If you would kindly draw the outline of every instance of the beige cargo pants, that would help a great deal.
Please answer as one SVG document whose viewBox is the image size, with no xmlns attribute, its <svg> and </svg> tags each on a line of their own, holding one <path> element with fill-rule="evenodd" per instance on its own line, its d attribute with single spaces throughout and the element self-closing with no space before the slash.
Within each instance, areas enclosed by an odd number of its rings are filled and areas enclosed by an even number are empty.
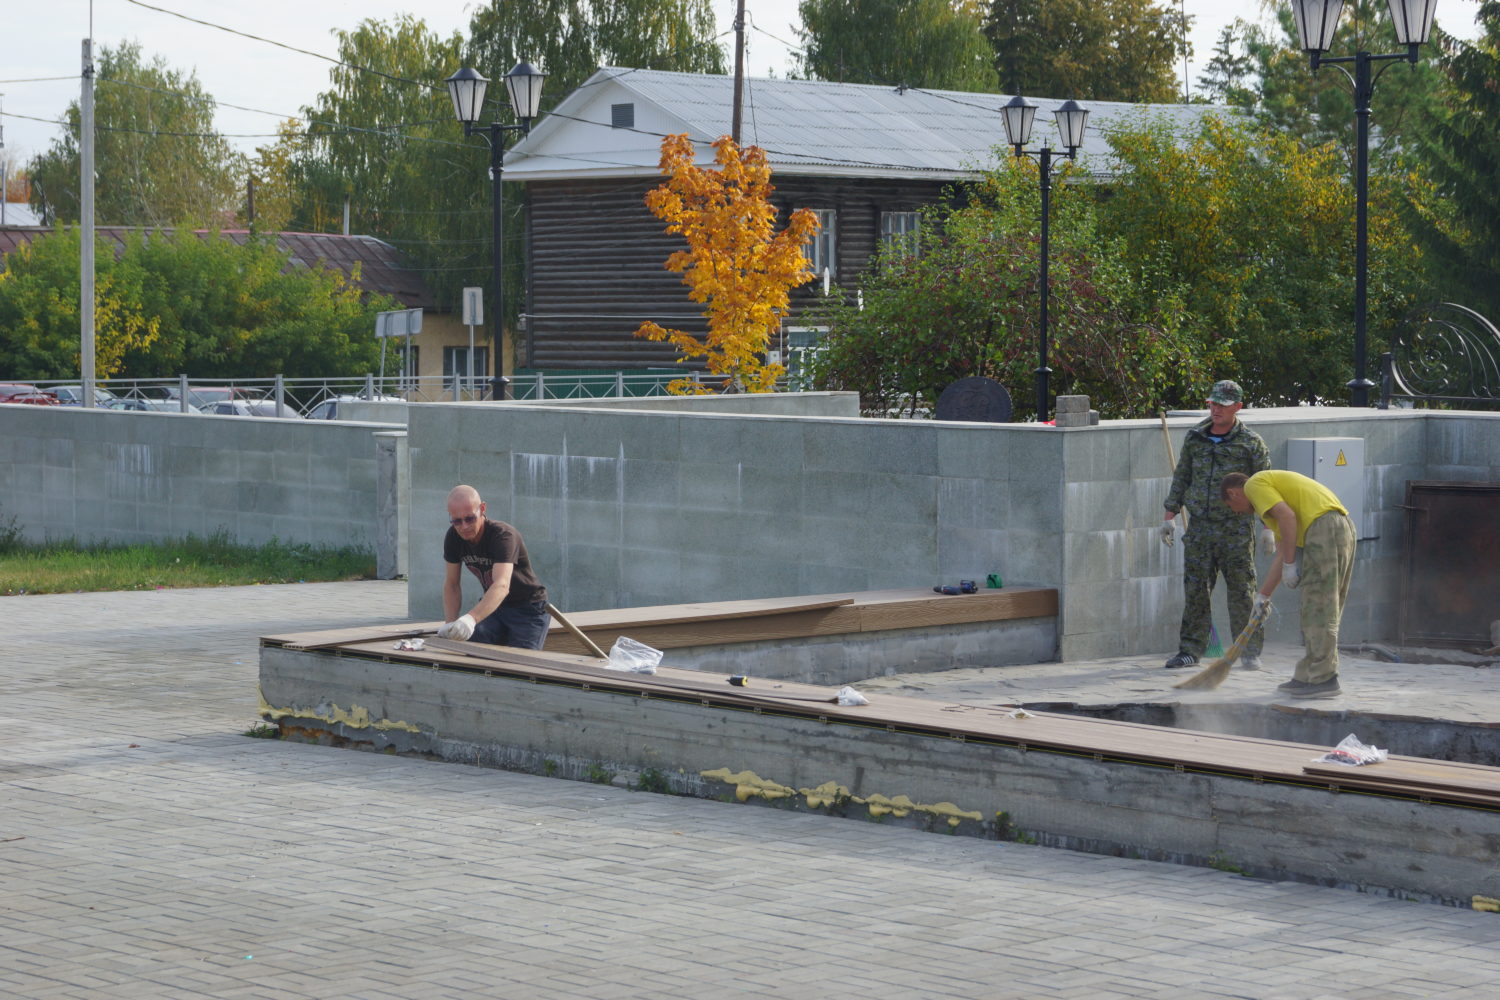
<svg viewBox="0 0 1500 1000">
<path fill-rule="evenodd" d="M 1301 625 L 1306 652 L 1296 665 L 1293 678 L 1316 685 L 1336 677 L 1338 672 L 1338 638 L 1340 621 L 1351 583 L 1356 544 L 1356 531 L 1349 516 L 1331 510 L 1317 518 L 1307 530 L 1299 560 L 1300 565 Z"/>
</svg>

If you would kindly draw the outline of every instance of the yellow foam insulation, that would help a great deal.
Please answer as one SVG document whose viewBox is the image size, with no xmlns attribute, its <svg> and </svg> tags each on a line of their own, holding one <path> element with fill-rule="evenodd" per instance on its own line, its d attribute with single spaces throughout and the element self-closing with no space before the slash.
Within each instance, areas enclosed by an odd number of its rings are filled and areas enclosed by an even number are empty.
<svg viewBox="0 0 1500 1000">
<path fill-rule="evenodd" d="M 1472 909 L 1480 911 L 1500 913 L 1500 899 L 1493 898 L 1480 895 L 1473 895 L 1471 901 Z"/>
<path fill-rule="evenodd" d="M 699 772 L 702 778 L 722 781 L 735 786 L 736 798 L 743 803 L 754 796 L 770 800 L 802 794 L 810 808 L 821 808 L 845 799 L 866 806 L 872 816 L 894 815 L 899 818 L 918 812 L 944 819 L 952 828 L 965 819 L 982 822 L 982 812 L 962 810 L 950 801 L 931 804 L 915 803 L 905 794 L 890 797 L 877 793 L 866 797 L 852 796 L 846 787 L 830 781 L 811 788 L 797 789 L 763 778 L 751 771 L 731 772 L 727 767 Z"/>
<path fill-rule="evenodd" d="M 420 732 L 419 727 L 403 721 L 384 719 L 372 720 L 368 709 L 362 706 L 352 705 L 347 710 L 331 704 L 329 712 L 321 713 L 311 709 L 279 708 L 270 706 L 258 689 L 261 717 L 276 721 L 288 717 L 302 719 L 315 719 L 332 724 L 343 724 L 356 729 L 401 730 L 415 733 Z"/>
</svg>

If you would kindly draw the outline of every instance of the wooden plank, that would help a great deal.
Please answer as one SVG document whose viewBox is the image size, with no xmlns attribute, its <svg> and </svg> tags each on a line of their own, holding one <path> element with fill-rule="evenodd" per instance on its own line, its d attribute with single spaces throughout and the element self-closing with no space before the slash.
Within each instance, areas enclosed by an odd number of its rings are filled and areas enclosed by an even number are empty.
<svg viewBox="0 0 1500 1000">
<path fill-rule="evenodd" d="M 794 597 L 697 603 L 618 609 L 604 609 L 568 613 L 568 618 L 582 630 L 653 626 L 709 619 L 722 620 L 764 616 L 823 609 L 854 604 L 856 599 L 854 595 L 827 595 L 810 597 Z M 559 622 L 553 631 L 562 630 Z"/>
<path fill-rule="evenodd" d="M 300 633 L 265 636 L 260 639 L 262 645 L 276 645 L 295 650 L 322 649 L 350 643 L 421 636 L 433 633 L 444 623 L 437 621 L 425 623 L 411 623 L 383 626 L 368 626 Z"/>
<path fill-rule="evenodd" d="M 1008 588 L 967 595 L 928 595 L 918 598 L 860 602 L 856 605 L 861 613 L 861 632 L 953 624 L 964 624 L 1056 615 L 1058 607 L 1057 590 L 1042 588 Z"/>
<path fill-rule="evenodd" d="M 1208 771 L 1264 780 L 1280 780 L 1473 805 L 1500 807 L 1500 768 L 1404 758 L 1371 768 L 1324 768 L 1331 773 L 1313 773 L 1309 760 L 1321 747 L 1031 711 L 1017 719 L 1010 708 L 937 702 L 894 695 L 879 695 L 866 706 L 838 706 L 830 688 L 787 681 L 753 683 L 748 687 L 730 686 L 725 675 L 663 666 L 653 676 L 608 670 L 591 657 L 433 640 L 423 652 L 397 651 L 390 642 L 358 643 L 341 647 L 345 653 L 430 667 L 437 666 L 571 684 L 641 696 L 691 697 L 710 705 L 747 708 L 767 708 L 830 721 L 844 721 L 968 740 L 983 741 L 1196 771 Z M 464 647 L 462 652 L 439 647 Z"/>
<path fill-rule="evenodd" d="M 800 638 L 822 635 L 837 635 L 859 632 L 859 615 L 851 606 L 838 606 L 821 610 L 748 618 L 690 621 L 666 625 L 639 627 L 633 626 L 586 630 L 606 651 L 618 636 L 625 635 L 659 649 Z M 549 634 L 545 649 L 578 653 L 584 648 L 571 635 Z"/>
</svg>

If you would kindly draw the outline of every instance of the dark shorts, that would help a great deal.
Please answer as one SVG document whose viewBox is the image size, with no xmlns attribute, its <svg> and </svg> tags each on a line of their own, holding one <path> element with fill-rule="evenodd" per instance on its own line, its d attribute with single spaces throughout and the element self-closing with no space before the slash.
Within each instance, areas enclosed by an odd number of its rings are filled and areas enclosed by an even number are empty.
<svg viewBox="0 0 1500 1000">
<path fill-rule="evenodd" d="M 476 625 L 472 641 L 490 644 L 532 649 L 542 649 L 551 620 L 546 610 L 546 601 L 502 606 Z"/>
</svg>

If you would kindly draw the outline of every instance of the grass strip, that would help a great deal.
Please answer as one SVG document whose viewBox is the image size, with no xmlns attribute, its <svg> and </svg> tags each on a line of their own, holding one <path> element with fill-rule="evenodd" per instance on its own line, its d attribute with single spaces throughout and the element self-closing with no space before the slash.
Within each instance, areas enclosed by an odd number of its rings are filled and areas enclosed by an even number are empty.
<svg viewBox="0 0 1500 1000">
<path fill-rule="evenodd" d="M 205 538 L 190 536 L 181 540 L 136 545 L 82 544 L 72 541 L 33 544 L 0 538 L 0 595 L 160 589 L 373 579 L 375 558 L 367 549 L 272 541 L 258 546 L 234 543 L 224 532 Z"/>
</svg>

